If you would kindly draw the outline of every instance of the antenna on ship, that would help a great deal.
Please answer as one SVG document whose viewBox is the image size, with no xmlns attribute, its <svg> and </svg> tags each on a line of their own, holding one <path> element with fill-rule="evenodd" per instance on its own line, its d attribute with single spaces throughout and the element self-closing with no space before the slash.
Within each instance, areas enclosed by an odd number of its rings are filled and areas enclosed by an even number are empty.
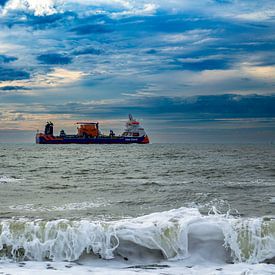
<svg viewBox="0 0 275 275">
<path fill-rule="evenodd" d="M 133 118 L 132 114 L 129 114 L 129 120 L 132 121 L 133 119 Z"/>
</svg>

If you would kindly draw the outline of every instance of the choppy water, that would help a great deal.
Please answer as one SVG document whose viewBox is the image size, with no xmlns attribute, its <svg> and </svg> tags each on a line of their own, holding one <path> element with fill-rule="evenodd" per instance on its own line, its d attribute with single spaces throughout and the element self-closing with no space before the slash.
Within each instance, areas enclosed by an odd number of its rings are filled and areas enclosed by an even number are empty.
<svg viewBox="0 0 275 275">
<path fill-rule="evenodd" d="M 79 265 L 73 267 L 75 263 L 83 263 L 81 272 L 88 272 L 88 267 L 94 267 L 93 272 L 109 272 L 117 269 L 121 272 L 161 272 L 175 274 L 184 270 L 184 274 L 195 274 L 199 272 L 219 274 L 240 274 L 245 269 L 253 269 L 254 274 L 270 274 L 275 273 L 274 265 L 260 264 L 262 262 L 274 262 L 275 253 L 275 145 L 171 145 L 167 144 L 133 145 L 11 145 L 1 144 L 0 152 L 0 254 L 9 272 L 26 271 L 31 263 L 41 263 L 48 272 L 49 261 L 59 265 L 57 269 L 61 272 L 67 272 L 65 264 L 60 268 L 61 261 L 71 261 L 70 272 L 75 273 Z M 24 261 L 18 269 L 11 267 L 17 260 Z M 110 260 L 106 271 L 106 262 L 101 258 Z"/>
</svg>

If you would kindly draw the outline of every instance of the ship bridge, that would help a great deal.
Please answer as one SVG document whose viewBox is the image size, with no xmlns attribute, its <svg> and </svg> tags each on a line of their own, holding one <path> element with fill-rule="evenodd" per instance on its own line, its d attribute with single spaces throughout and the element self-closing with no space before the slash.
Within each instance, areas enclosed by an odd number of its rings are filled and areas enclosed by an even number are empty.
<svg viewBox="0 0 275 275">
<path fill-rule="evenodd" d="M 130 113 L 129 115 L 129 119 L 126 123 L 126 127 L 124 132 L 123 135 L 124 136 L 129 136 L 136 137 L 145 136 L 146 134 L 144 130 L 145 129 L 141 127 L 140 122 L 139 122 L 133 118 L 133 117 Z"/>
</svg>

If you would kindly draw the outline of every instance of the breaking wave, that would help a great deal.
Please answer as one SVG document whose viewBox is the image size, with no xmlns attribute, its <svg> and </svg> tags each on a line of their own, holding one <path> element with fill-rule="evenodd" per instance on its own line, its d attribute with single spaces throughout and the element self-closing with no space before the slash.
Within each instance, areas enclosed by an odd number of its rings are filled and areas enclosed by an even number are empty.
<svg viewBox="0 0 275 275">
<path fill-rule="evenodd" d="M 203 216 L 197 208 L 180 208 L 164 212 L 155 213 L 141 217 L 109 222 L 104 221 L 94 222 L 88 220 L 74 221 L 65 220 L 45 221 L 39 220 L 33 221 L 21 220 L 5 220 L 0 223 L 0 257 L 5 258 L 32 260 L 74 261 L 92 254 L 105 259 L 117 259 L 139 261 L 146 259 L 162 260 L 167 259 L 176 260 L 198 258 L 202 261 L 227 262 L 237 262 L 257 263 L 275 259 L 275 220 L 271 218 L 247 218 L 247 219 L 220 214 L 215 211 Z"/>
</svg>

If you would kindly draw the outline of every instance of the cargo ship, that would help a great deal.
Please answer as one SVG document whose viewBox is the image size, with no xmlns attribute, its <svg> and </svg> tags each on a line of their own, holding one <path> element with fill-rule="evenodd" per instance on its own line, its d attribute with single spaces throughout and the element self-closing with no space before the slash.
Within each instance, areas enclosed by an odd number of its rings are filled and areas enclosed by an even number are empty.
<svg viewBox="0 0 275 275">
<path fill-rule="evenodd" d="M 144 128 L 141 127 L 140 123 L 131 116 L 133 115 L 129 115 L 129 120 L 127 121 L 125 130 L 122 135 L 116 135 L 111 129 L 108 135 L 103 135 L 99 129 L 99 122 L 77 122 L 77 134 L 71 135 L 66 134 L 64 130 L 61 130 L 59 135 L 57 136 L 54 135 L 54 126 L 52 122 L 46 122 L 45 129 L 44 133 L 36 133 L 36 143 L 39 144 L 129 144 L 133 143 L 142 144 L 149 144 L 149 138 L 145 132 Z"/>
</svg>

